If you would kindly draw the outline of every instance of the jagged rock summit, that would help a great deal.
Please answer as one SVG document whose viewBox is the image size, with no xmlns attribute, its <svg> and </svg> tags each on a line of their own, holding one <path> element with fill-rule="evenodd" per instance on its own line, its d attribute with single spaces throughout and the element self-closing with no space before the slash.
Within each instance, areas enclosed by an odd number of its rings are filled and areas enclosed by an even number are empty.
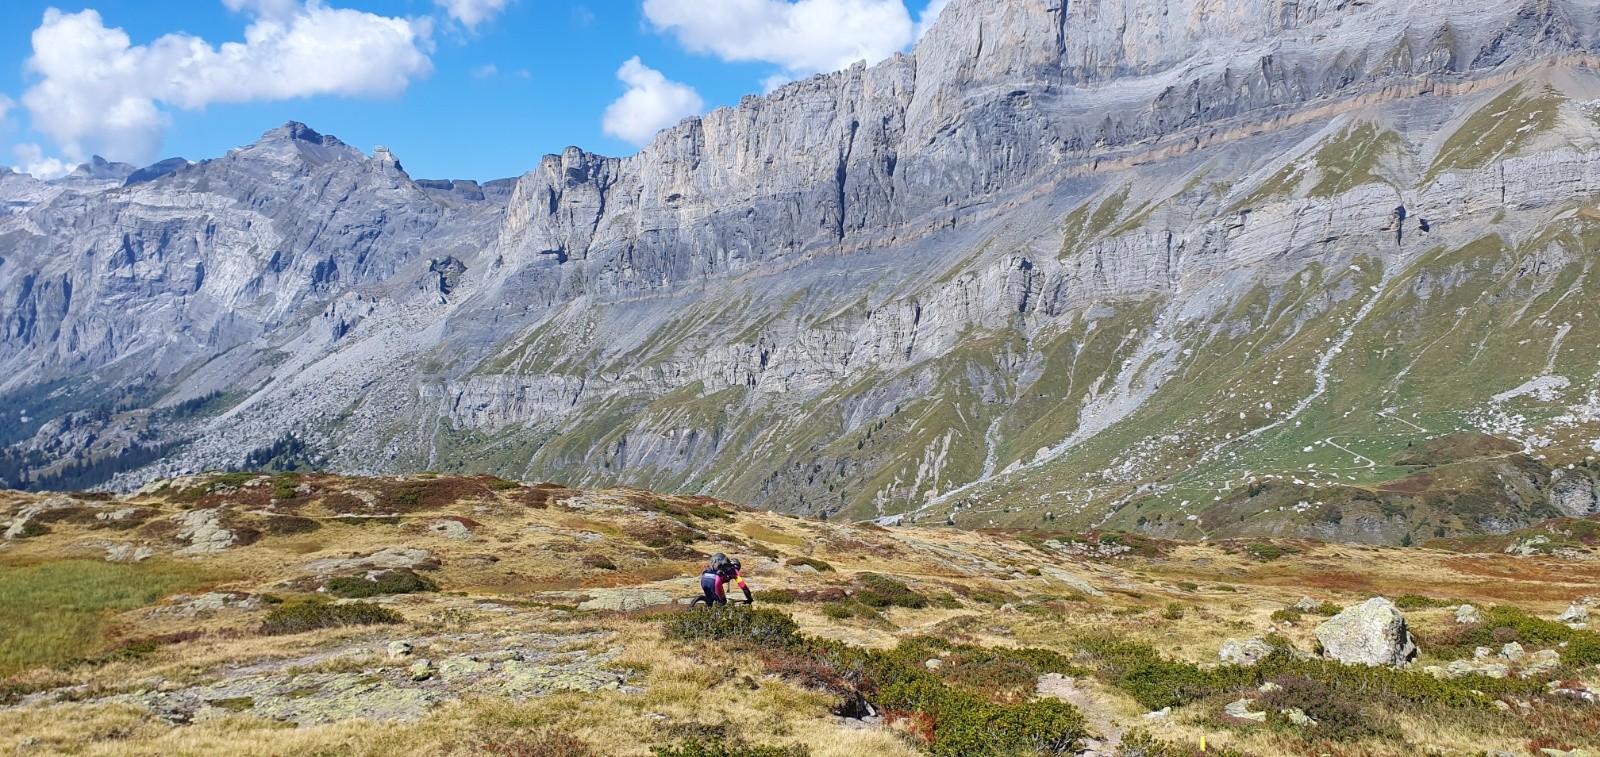
<svg viewBox="0 0 1600 757">
<path fill-rule="evenodd" d="M 977 526 L 1071 524 L 1198 538 L 1258 533 L 1389 543 L 1513 531 L 1559 516 L 1591 517 L 1600 475 L 1584 465 L 1600 446 L 1598 296 L 1581 284 L 1600 236 L 1600 20 L 1579 0 L 1033 2 L 953 0 L 913 53 L 796 83 L 674 126 L 633 157 L 611 158 L 571 148 L 512 180 L 414 180 L 387 149 L 371 154 L 293 122 L 219 158 L 140 169 L 119 186 L 0 175 L 0 445 L 0 476 L 13 486 L 134 488 L 153 477 L 222 467 L 317 466 L 352 472 L 466 470 L 710 493 L 801 513 Z"/>
</svg>

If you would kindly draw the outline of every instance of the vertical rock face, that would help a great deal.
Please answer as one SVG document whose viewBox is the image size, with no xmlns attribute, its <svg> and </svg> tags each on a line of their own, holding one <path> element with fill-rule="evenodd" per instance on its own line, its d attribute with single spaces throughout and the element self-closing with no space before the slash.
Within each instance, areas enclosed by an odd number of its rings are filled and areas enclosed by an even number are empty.
<svg viewBox="0 0 1600 757">
<path fill-rule="evenodd" d="M 1315 635 L 1327 657 L 1343 664 L 1403 667 L 1417 655 L 1417 648 L 1410 634 L 1403 614 L 1386 598 L 1376 597 L 1360 605 L 1348 608 L 1315 629 Z"/>
<path fill-rule="evenodd" d="M 370 156 L 297 123 L 217 159 L 139 169 L 96 163 L 56 183 L 0 171 L 0 479 L 79 487 L 199 468 L 299 464 L 350 470 L 473 469 L 517 477 L 616 482 L 706 492 L 799 512 L 977 524 L 1112 526 L 1188 537 L 1255 531 L 1383 542 L 1516 527 L 1556 514 L 1592 512 L 1593 487 L 1578 469 L 1552 477 L 1547 462 L 1600 449 L 1599 320 L 1586 272 L 1600 243 L 1600 78 L 1595 73 L 1600 21 L 1578 0 L 1245 0 L 953 0 L 913 53 L 807 80 L 679 124 L 627 159 L 570 149 L 517 178 L 497 182 L 413 181 L 387 149 Z M 1511 438 L 1527 455 L 1480 456 L 1450 475 L 1391 465 L 1400 449 L 1463 427 Z"/>
</svg>

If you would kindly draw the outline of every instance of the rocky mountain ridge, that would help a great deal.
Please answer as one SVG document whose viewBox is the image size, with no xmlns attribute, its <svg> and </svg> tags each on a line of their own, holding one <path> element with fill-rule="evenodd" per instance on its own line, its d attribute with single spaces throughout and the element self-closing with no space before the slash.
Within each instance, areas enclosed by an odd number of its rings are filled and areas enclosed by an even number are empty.
<svg viewBox="0 0 1600 757">
<path fill-rule="evenodd" d="M 1064 519 L 1197 537 L 1238 528 L 1389 542 L 1515 528 L 1600 498 L 1585 468 L 1596 416 L 1582 283 L 1595 247 L 1600 176 L 1600 24 L 1582 2 L 1116 2 L 955 1 L 912 54 L 808 80 L 670 128 L 636 156 L 615 160 L 571 149 L 511 182 L 414 182 L 386 150 L 371 157 L 295 123 L 216 160 L 176 166 L 147 182 L 81 189 L 0 175 L 0 301 L 11 302 L 0 343 L 10 479 L 113 473 L 124 487 L 177 470 L 268 464 L 322 465 L 353 472 L 456 468 L 713 493 L 790 511 L 982 525 Z M 1457 457 L 1418 469 L 1395 461 L 1458 430 L 1514 440 L 1522 458 Z M 1454 332 L 1465 323 L 1486 335 L 1476 343 Z"/>
</svg>

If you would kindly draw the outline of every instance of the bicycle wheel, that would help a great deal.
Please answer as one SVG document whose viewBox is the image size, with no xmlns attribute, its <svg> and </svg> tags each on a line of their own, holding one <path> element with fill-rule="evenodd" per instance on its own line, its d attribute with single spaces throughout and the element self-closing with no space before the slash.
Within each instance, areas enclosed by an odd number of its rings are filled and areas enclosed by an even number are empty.
<svg viewBox="0 0 1600 757">
<path fill-rule="evenodd" d="M 703 595 L 693 598 L 690 604 L 690 609 L 696 609 L 700 607 L 709 607 L 709 603 Z"/>
</svg>

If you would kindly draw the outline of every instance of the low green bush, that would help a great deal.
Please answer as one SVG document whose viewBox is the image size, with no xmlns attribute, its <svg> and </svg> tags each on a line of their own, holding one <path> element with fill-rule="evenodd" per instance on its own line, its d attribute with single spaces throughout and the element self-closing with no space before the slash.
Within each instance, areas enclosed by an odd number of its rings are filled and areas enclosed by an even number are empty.
<svg viewBox="0 0 1600 757">
<path fill-rule="evenodd" d="M 1202 754 L 1206 757 L 1245 757 L 1244 753 L 1232 749 L 1211 747 L 1203 753 L 1197 745 L 1182 745 L 1169 741 L 1157 739 L 1147 731 L 1136 729 L 1124 735 L 1118 753 L 1119 757 L 1195 757 Z"/>
<path fill-rule="evenodd" d="M 860 588 L 855 595 L 856 600 L 869 607 L 880 608 L 892 606 L 919 609 L 927 607 L 929 603 L 928 598 L 911 589 L 907 584 L 889 577 L 874 573 L 863 573 L 856 578 Z"/>
<path fill-rule="evenodd" d="M 484 484 L 490 489 L 494 491 L 507 491 L 523 488 L 521 483 L 492 476 L 484 477 Z"/>
<path fill-rule="evenodd" d="M 1343 608 L 1330 602 L 1323 602 L 1309 611 L 1303 610 L 1296 606 L 1282 608 L 1273 612 L 1270 617 L 1274 622 L 1299 622 L 1307 613 L 1325 617 L 1331 617 L 1339 614 Z"/>
<path fill-rule="evenodd" d="M 1389 739 L 1400 738 L 1403 734 L 1379 713 L 1373 711 L 1360 695 L 1345 691 L 1337 691 L 1327 684 L 1303 675 L 1284 675 L 1274 679 L 1275 689 L 1262 695 L 1258 705 L 1268 712 L 1271 719 L 1284 718 L 1282 725 L 1289 725 L 1286 717 L 1280 714 L 1283 710 L 1298 709 L 1317 721 L 1314 735 L 1336 741 L 1354 741 L 1371 737 Z"/>
<path fill-rule="evenodd" d="M 1572 628 L 1564 624 L 1536 617 L 1514 607 L 1494 606 L 1482 611 L 1483 622 L 1478 624 L 1455 625 L 1422 637 L 1429 655 L 1442 659 L 1466 659 L 1471 657 L 1478 646 L 1497 647 L 1513 640 L 1526 647 L 1551 648 L 1566 644 L 1560 651 L 1563 662 L 1568 665 L 1581 666 L 1600 664 L 1600 633 Z"/>
<path fill-rule="evenodd" d="M 23 539 L 34 538 L 50 534 L 51 530 L 44 524 L 36 520 L 29 520 L 23 524 L 16 538 Z"/>
<path fill-rule="evenodd" d="M 809 686 L 826 688 L 841 696 L 846 706 L 866 700 L 891 717 L 908 717 L 925 726 L 926 750 L 941 757 L 1031 754 L 1063 755 L 1074 753 L 1087 732 L 1083 716 L 1069 704 L 1056 700 L 1024 700 L 1042 672 L 1081 672 L 1063 656 L 1050 650 L 1030 649 L 1019 650 L 985 649 L 927 637 L 908 639 L 892 650 L 869 650 L 800 635 L 796 624 L 787 616 L 774 610 L 718 610 L 682 613 L 664 620 L 668 638 L 728 642 L 761 655 L 768 669 Z M 928 670 L 924 662 L 938 656 L 944 663 L 937 672 Z"/>
<path fill-rule="evenodd" d="M 1253 558 L 1263 561 L 1271 561 L 1286 556 L 1299 554 L 1303 551 L 1295 546 L 1261 543 L 1247 545 L 1243 550 Z"/>
<path fill-rule="evenodd" d="M 965 591 L 965 597 L 970 600 L 998 607 L 1008 603 L 1015 603 L 1019 601 L 1017 595 L 1006 591 L 980 588 L 976 588 Z"/>
<path fill-rule="evenodd" d="M 883 623 L 887 621 L 878 610 L 861 603 L 852 598 L 844 598 L 822 604 L 820 610 L 824 616 L 837 620 L 845 620 L 855 618 L 875 623 Z"/>
<path fill-rule="evenodd" d="M 1441 680 L 1419 670 L 1341 664 L 1330 660 L 1300 658 L 1287 648 L 1279 648 L 1254 666 L 1225 665 L 1207 669 L 1188 662 L 1166 659 L 1147 644 L 1105 635 L 1081 638 L 1078 644 L 1096 665 L 1099 676 L 1151 710 L 1185 705 L 1208 697 L 1251 689 L 1284 674 L 1311 678 L 1338 692 L 1394 707 L 1427 705 L 1459 709 L 1488 709 L 1499 695 L 1536 695 L 1543 689 L 1540 681 L 1516 678 L 1495 679 L 1480 675 Z"/>
<path fill-rule="evenodd" d="M 785 589 L 771 589 L 760 592 L 759 599 L 763 603 L 784 605 L 793 604 L 797 601 L 797 595 L 793 590 Z"/>
<path fill-rule="evenodd" d="M 366 598 L 387 595 L 420 593 L 438 591 L 438 585 L 408 569 L 397 569 L 382 572 L 371 579 L 364 577 L 341 577 L 332 579 L 326 583 L 324 588 L 332 595 L 342 598 Z"/>
<path fill-rule="evenodd" d="M 808 566 L 820 572 L 835 572 L 834 567 L 824 561 L 808 557 L 792 557 L 785 561 L 788 566 Z"/>
<path fill-rule="evenodd" d="M 716 736 L 692 738 L 672 747 L 653 747 L 652 754 L 656 757 L 809 757 L 809 750 L 802 745 L 780 746 L 752 746 L 739 739 Z"/>
<path fill-rule="evenodd" d="M 608 556 L 596 554 L 592 554 L 584 557 L 581 563 L 587 567 L 603 570 L 614 571 L 618 570 L 618 566 Z"/>
<path fill-rule="evenodd" d="M 312 598 L 294 602 L 287 602 L 274 606 L 260 627 L 259 632 L 264 635 L 288 635 L 328 628 L 402 623 L 404 618 L 397 613 L 370 602 L 357 602 L 345 604 L 335 604 L 321 598 Z"/>
<path fill-rule="evenodd" d="M 299 477 L 293 474 L 280 474 L 270 479 L 273 490 L 272 498 L 276 500 L 285 501 L 298 498 Z"/>
<path fill-rule="evenodd" d="M 1270 619 L 1275 622 L 1286 622 L 1291 623 L 1300 621 L 1303 617 L 1303 613 L 1295 608 L 1290 607 L 1280 609 L 1275 611 L 1270 615 Z"/>
<path fill-rule="evenodd" d="M 669 616 L 665 622 L 665 631 L 669 638 L 680 640 L 712 640 L 745 644 L 756 648 L 769 647 L 779 648 L 792 646 L 801 642 L 797 624 L 788 615 L 774 609 L 721 606 L 694 610 Z"/>
<path fill-rule="evenodd" d="M 1392 600 L 1399 609 L 1406 610 L 1413 610 L 1430 609 L 1450 606 L 1456 603 L 1413 594 L 1398 596 Z"/>
</svg>

